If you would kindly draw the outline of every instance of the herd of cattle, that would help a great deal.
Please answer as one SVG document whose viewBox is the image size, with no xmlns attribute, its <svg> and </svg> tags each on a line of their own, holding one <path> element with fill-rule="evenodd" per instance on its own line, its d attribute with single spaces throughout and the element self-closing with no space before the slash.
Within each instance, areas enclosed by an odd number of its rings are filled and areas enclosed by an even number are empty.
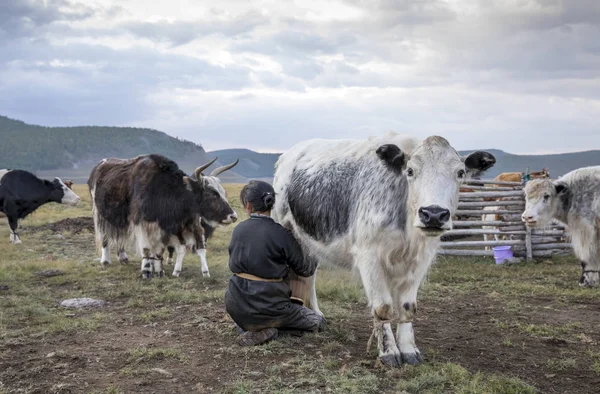
<svg viewBox="0 0 600 394">
<path fill-rule="evenodd" d="M 417 308 L 417 292 L 435 258 L 443 234 L 452 228 L 452 219 L 457 208 L 459 192 L 465 179 L 480 176 L 496 164 L 496 158 L 489 152 L 478 151 L 462 158 L 444 137 L 433 136 L 421 141 L 394 133 L 365 140 L 334 140 L 314 139 L 299 143 L 281 156 L 275 166 L 274 186 L 277 196 L 273 218 L 293 233 L 307 254 L 323 263 L 359 271 L 373 317 L 373 335 L 377 340 L 380 360 L 386 365 L 419 364 L 422 360 L 415 342 L 412 324 Z M 167 250 L 171 261 L 174 251 L 178 255 L 173 275 L 179 277 L 183 257 L 188 247 L 201 258 L 203 276 L 209 276 L 206 254 L 206 240 L 217 226 L 231 224 L 238 219 L 217 176 L 236 165 L 238 161 L 216 169 L 209 175 L 202 174 L 214 161 L 197 168 L 193 175 L 187 175 L 172 160 L 159 155 L 151 154 L 128 159 L 105 158 L 92 170 L 88 182 L 96 235 L 104 264 L 111 264 L 110 247 L 114 246 L 122 263 L 129 262 L 125 247 L 133 240 L 142 259 L 141 272 L 144 278 L 164 275 L 163 256 Z M 581 286 L 597 286 L 600 280 L 600 166 L 575 170 L 553 181 L 546 170 L 532 176 L 525 186 L 526 206 L 521 218 L 529 227 L 544 227 L 554 218 L 568 226 L 574 250 L 582 265 Z M 8 216 L 12 242 L 18 243 L 17 222 L 46 202 L 77 204 L 81 199 L 58 177 L 53 181 L 40 180 L 30 173 L 17 170 L 4 170 L 0 175 L 0 210 Z M 320 314 L 315 288 L 315 274 L 309 279 L 310 295 L 309 306 Z M 519 183 L 523 174 L 517 173 Z"/>
</svg>

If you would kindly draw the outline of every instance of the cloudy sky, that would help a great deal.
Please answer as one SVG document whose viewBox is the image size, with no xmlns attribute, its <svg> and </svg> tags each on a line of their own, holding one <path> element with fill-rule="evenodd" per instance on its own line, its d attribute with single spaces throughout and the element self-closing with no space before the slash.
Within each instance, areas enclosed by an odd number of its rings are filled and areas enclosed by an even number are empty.
<svg viewBox="0 0 600 394">
<path fill-rule="evenodd" d="M 242 147 L 263 151 L 281 151 L 306 138 L 361 138 L 393 131 L 424 137 L 434 134 L 445 136 L 458 149 L 497 148 L 516 153 L 540 153 L 600 149 L 600 0 L 261 0 L 167 0 L 0 0 L 0 114 L 41 125 L 107 125 L 151 127 L 202 144 L 207 150 Z"/>
</svg>

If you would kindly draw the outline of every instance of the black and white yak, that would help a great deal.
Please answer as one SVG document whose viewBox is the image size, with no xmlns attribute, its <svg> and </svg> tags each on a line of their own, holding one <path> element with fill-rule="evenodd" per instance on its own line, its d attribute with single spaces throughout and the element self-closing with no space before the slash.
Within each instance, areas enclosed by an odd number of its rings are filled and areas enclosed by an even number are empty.
<svg viewBox="0 0 600 394">
<path fill-rule="evenodd" d="M 135 239 L 137 249 L 142 258 L 141 269 L 143 278 L 151 278 L 153 274 L 164 275 L 162 263 L 164 250 L 173 245 L 178 254 L 173 276 L 179 276 L 186 246 L 195 248 L 202 261 L 203 275 L 208 276 L 204 233 L 201 224 L 201 219 L 217 225 L 226 225 L 237 221 L 237 214 L 228 203 L 225 191 L 216 176 L 205 176 L 201 174 L 212 162 L 198 168 L 193 177 L 186 175 L 175 162 L 161 155 L 151 154 L 128 159 L 109 158 L 103 160 L 93 168 L 88 181 L 91 199 L 97 241 L 101 244 L 102 252 L 101 261 L 105 264 L 110 264 L 110 246 L 114 244 L 119 252 L 119 260 L 126 264 L 128 260 L 125 250 L 129 240 Z M 212 173 L 220 173 L 234 166 L 237 162 L 217 169 Z"/>
<path fill-rule="evenodd" d="M 419 364 L 422 360 L 414 338 L 412 322 L 417 310 L 417 292 L 435 258 L 440 242 L 440 236 L 452 228 L 452 217 L 458 206 L 459 188 L 465 179 L 491 168 L 495 163 L 494 156 L 486 152 L 475 152 L 466 157 L 461 157 L 445 138 L 433 136 L 421 141 L 392 134 L 365 140 L 330 140 L 318 139 L 301 142 L 282 155 L 276 165 L 274 188 L 277 194 L 274 216 L 279 223 L 292 230 L 304 249 L 321 263 L 329 263 L 349 269 L 357 269 L 371 307 L 380 360 L 386 365 L 399 366 L 403 363 Z M 309 282 L 311 293 L 309 304 L 312 309 L 322 314 L 318 307 L 313 276 Z M 391 325 L 397 323 L 395 337 Z"/>
<path fill-rule="evenodd" d="M 0 171 L 0 212 L 4 213 L 8 219 L 10 230 L 10 242 L 16 244 L 22 243 L 17 231 L 19 220 L 23 219 L 43 205 L 52 202 L 73 206 L 77 205 L 80 201 L 80 197 L 76 194 L 59 178 L 55 178 L 51 181 L 42 179 L 27 171 L 16 169 L 12 170 L 5 169 Z"/>
</svg>

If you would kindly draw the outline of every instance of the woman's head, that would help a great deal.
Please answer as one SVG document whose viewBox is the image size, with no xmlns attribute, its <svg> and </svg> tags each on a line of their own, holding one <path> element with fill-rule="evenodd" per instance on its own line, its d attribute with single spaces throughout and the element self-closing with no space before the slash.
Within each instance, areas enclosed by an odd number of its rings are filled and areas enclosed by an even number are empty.
<svg viewBox="0 0 600 394">
<path fill-rule="evenodd" d="M 275 204 L 275 193 L 273 188 L 268 182 L 253 180 L 244 186 L 240 194 L 240 200 L 247 213 L 260 212 L 270 212 Z"/>
</svg>

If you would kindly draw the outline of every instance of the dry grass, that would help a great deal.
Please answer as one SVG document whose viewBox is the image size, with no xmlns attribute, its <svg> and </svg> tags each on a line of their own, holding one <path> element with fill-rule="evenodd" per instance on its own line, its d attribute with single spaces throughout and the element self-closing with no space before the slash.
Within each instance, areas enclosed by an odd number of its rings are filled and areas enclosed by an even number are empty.
<svg viewBox="0 0 600 394">
<path fill-rule="evenodd" d="M 49 232 L 33 232 L 34 227 L 67 218 L 90 216 L 90 201 L 85 185 L 75 185 L 74 190 L 84 199 L 79 207 L 71 208 L 49 203 L 23 222 L 22 245 L 10 245 L 6 219 L 0 219 L 0 285 L 8 285 L 10 290 L 0 296 L 0 362 L 6 345 L 16 340 L 27 343 L 43 338 L 50 340 L 60 334 L 91 335 L 122 321 L 124 325 L 160 327 L 168 323 L 180 328 L 212 332 L 222 343 L 204 345 L 215 347 L 210 357 L 230 357 L 234 359 L 271 360 L 269 367 L 253 375 L 251 360 L 247 370 L 221 374 L 219 391 L 229 393 L 251 393 L 260 392 L 281 393 L 314 392 L 350 393 L 402 392 L 407 393 L 535 393 L 533 386 L 508 375 L 470 371 L 460 365 L 435 360 L 435 350 L 430 351 L 430 362 L 418 367 L 406 367 L 391 373 L 383 373 L 372 365 L 372 354 L 359 359 L 347 356 L 347 348 L 366 346 L 342 321 L 359 313 L 369 320 L 362 284 L 348 272 L 321 268 L 317 282 L 321 307 L 333 322 L 327 331 L 316 336 L 274 342 L 259 348 L 242 349 L 231 347 L 232 333 L 222 322 L 204 317 L 202 308 L 220 308 L 229 276 L 227 248 L 233 226 L 219 229 L 209 243 L 208 257 L 211 279 L 201 278 L 199 261 L 193 256 L 186 256 L 181 277 L 143 282 L 138 277 L 139 268 L 133 253 L 131 265 L 102 267 L 97 260 L 92 233 L 84 232 L 75 235 L 63 234 L 67 239 L 62 241 Z M 418 296 L 433 305 L 440 299 L 475 294 L 501 306 L 509 314 L 527 313 L 527 306 L 522 297 L 550 297 L 557 303 L 587 300 L 598 295 L 576 286 L 577 266 L 566 259 L 507 267 L 498 267 L 488 262 L 449 258 L 439 260 Z M 114 357 L 122 357 L 127 364 L 114 372 L 121 383 L 87 388 L 87 392 L 110 393 L 126 392 L 121 382 L 147 375 L 151 367 L 170 359 L 183 364 L 194 361 L 189 347 L 155 348 L 140 346 L 115 351 Z M 564 326 L 521 322 L 516 318 L 511 321 L 497 321 L 498 343 L 506 348 L 518 346 L 511 334 L 572 339 L 587 334 L 577 322 Z M 57 306 L 60 300 L 74 297 L 93 297 L 108 301 L 112 307 L 89 312 L 66 310 Z M 587 362 L 573 357 L 547 360 L 547 367 L 554 371 L 565 371 L 585 362 L 600 375 L 600 357 L 596 354 L 583 356 Z M 226 185 L 235 210 L 242 213 L 238 197 L 242 185 Z M 34 273 L 45 269 L 61 269 L 65 275 L 49 278 L 38 278 Z M 321 338 L 319 348 L 307 349 L 312 338 Z"/>
</svg>

